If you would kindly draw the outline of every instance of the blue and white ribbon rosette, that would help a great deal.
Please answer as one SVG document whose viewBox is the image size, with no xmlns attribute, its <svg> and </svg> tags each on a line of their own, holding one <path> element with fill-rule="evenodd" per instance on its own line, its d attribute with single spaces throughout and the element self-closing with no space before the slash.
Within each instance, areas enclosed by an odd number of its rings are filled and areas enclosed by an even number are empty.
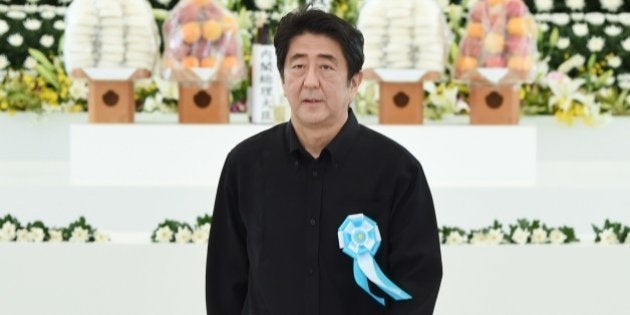
<svg viewBox="0 0 630 315">
<path fill-rule="evenodd" d="M 341 225 L 338 230 L 339 247 L 349 256 L 354 259 L 353 270 L 355 280 L 359 286 L 373 298 L 382 305 L 385 305 L 385 299 L 374 294 L 370 290 L 368 284 L 368 279 L 378 286 L 382 290 L 389 295 L 395 300 L 407 300 L 412 298 L 409 294 L 397 286 L 388 278 L 384 274 L 376 262 L 373 257 L 377 251 L 381 241 L 380 233 L 376 222 L 362 214 L 354 214 L 348 216 Z"/>
</svg>

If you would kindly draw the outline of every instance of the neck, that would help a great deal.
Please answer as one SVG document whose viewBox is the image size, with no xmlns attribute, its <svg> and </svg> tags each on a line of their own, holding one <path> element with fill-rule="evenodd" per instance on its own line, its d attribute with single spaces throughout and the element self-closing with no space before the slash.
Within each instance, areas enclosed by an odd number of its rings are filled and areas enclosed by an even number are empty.
<svg viewBox="0 0 630 315">
<path fill-rule="evenodd" d="M 339 132 L 347 120 L 347 115 L 346 119 L 342 119 L 331 126 L 308 126 L 297 124 L 292 121 L 293 127 L 300 142 L 311 156 L 316 159 L 319 157 L 322 151 L 332 140 Z"/>
</svg>

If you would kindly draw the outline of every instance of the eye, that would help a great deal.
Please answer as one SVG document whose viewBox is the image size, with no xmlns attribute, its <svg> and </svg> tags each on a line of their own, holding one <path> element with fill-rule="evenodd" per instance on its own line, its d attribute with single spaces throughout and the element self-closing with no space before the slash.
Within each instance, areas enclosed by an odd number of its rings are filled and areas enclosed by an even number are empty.
<svg viewBox="0 0 630 315">
<path fill-rule="evenodd" d="M 295 69 L 303 69 L 304 67 L 304 65 L 302 64 L 295 64 L 290 68 Z"/>
<path fill-rule="evenodd" d="M 321 65 L 320 68 L 324 70 L 333 70 L 333 67 L 329 65 Z"/>
</svg>

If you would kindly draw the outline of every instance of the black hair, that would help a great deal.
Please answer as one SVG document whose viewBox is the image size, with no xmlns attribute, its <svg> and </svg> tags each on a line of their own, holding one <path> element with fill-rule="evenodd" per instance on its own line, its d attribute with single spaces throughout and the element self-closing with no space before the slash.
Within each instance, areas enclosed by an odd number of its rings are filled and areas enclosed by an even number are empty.
<svg viewBox="0 0 630 315">
<path fill-rule="evenodd" d="M 364 60 L 363 48 L 364 40 L 362 33 L 350 23 L 340 18 L 333 14 L 327 13 L 318 9 L 312 9 L 308 7 L 304 7 L 287 14 L 280 21 L 274 38 L 274 42 L 277 58 L 277 66 L 281 77 L 284 81 L 284 65 L 291 40 L 295 37 L 305 33 L 309 33 L 326 36 L 335 41 L 340 45 L 345 59 L 348 66 L 348 81 L 361 70 Z"/>
</svg>

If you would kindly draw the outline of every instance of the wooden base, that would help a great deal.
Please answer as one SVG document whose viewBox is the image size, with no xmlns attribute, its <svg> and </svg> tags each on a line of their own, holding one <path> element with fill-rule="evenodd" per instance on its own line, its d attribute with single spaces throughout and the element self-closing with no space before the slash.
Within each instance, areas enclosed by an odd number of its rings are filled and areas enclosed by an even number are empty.
<svg viewBox="0 0 630 315">
<path fill-rule="evenodd" d="M 133 83 L 131 80 L 125 81 L 101 81 L 89 80 L 88 102 L 89 122 L 94 123 L 130 123 L 134 122 L 135 105 Z"/>
<path fill-rule="evenodd" d="M 520 113 L 520 100 L 519 96 L 520 90 L 520 85 L 498 85 L 473 83 L 470 88 L 470 124 L 518 124 Z"/>
<path fill-rule="evenodd" d="M 381 81 L 379 84 L 380 89 L 379 118 L 379 123 L 384 124 L 423 124 L 423 119 L 424 93 L 422 81 L 416 82 L 394 83 Z"/>
<path fill-rule="evenodd" d="M 194 84 L 188 85 L 180 82 L 179 87 L 179 123 L 229 123 L 229 89 L 224 83 L 213 83 L 207 87 L 201 87 Z"/>
</svg>

